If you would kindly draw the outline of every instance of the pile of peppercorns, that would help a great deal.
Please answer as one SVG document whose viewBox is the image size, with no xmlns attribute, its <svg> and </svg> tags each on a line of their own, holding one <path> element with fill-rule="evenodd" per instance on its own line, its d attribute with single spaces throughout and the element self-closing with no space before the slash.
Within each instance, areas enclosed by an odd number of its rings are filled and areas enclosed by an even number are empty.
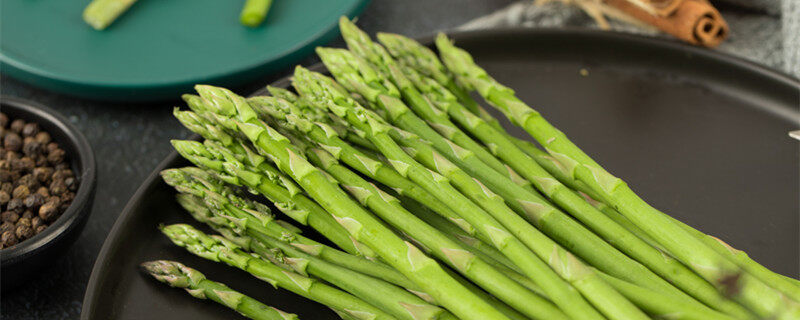
<svg viewBox="0 0 800 320">
<path fill-rule="evenodd" d="M 11 121 L 7 115 L 0 112 L 0 174 L 0 222 L 0 249 L 13 246 L 43 231 L 63 213 L 73 200 L 78 186 L 78 182 L 66 158 L 66 154 L 47 132 L 41 131 L 38 124 L 17 119 Z"/>
</svg>

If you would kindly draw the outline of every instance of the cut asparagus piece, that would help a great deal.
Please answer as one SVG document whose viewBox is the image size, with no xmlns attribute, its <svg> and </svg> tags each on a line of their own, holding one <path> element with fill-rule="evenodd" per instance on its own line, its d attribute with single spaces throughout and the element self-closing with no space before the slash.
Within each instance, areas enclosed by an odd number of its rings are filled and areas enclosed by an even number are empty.
<svg viewBox="0 0 800 320">
<path fill-rule="evenodd" d="M 270 7 L 272 4 L 272 0 L 246 0 L 241 12 L 240 17 L 240 22 L 244 25 L 250 27 L 256 27 L 260 25 L 266 17 Z"/>
<path fill-rule="evenodd" d="M 93 28 L 97 30 L 102 30 L 106 28 L 111 24 L 134 4 L 137 0 L 94 0 L 83 10 L 83 20 Z"/>
<path fill-rule="evenodd" d="M 307 193 L 340 222 L 356 240 L 361 241 L 375 251 L 380 257 L 430 294 L 443 306 L 462 319 L 508 319 L 504 315 L 476 296 L 447 274 L 437 262 L 424 254 L 415 246 L 401 239 L 335 185 L 320 169 L 313 166 L 291 145 L 290 141 L 258 118 L 256 113 L 247 103 L 245 99 L 225 89 L 208 86 L 196 86 L 201 96 L 212 101 L 208 110 L 230 120 L 232 130 L 241 130 L 262 153 L 268 154 L 282 172 L 292 177 Z"/>
<path fill-rule="evenodd" d="M 173 287 L 185 289 L 192 296 L 199 299 L 209 299 L 236 311 L 246 317 L 257 320 L 299 320 L 297 316 L 266 305 L 250 297 L 236 291 L 221 283 L 209 280 L 200 272 L 175 261 L 158 260 L 141 263 L 142 270 L 156 279 Z"/>
<path fill-rule="evenodd" d="M 294 87 L 315 106 L 326 108 L 338 116 L 346 120 L 357 129 L 363 131 L 366 135 L 388 160 L 397 171 L 406 176 L 453 208 L 458 208 L 458 213 L 491 240 L 493 244 L 539 285 L 547 294 L 550 299 L 571 317 L 579 319 L 599 319 L 603 318 L 580 294 L 518 240 L 490 215 L 451 186 L 446 178 L 430 170 L 417 162 L 395 143 L 388 133 L 392 128 L 378 116 L 368 111 L 346 95 L 333 89 L 330 84 L 333 80 L 298 66 L 295 71 Z M 576 278 L 580 278 L 586 269 L 571 269 L 566 266 L 577 260 L 573 257 L 569 261 L 565 259 L 556 261 L 565 270 L 571 270 Z"/>
<path fill-rule="evenodd" d="M 567 169 L 568 175 L 577 178 L 660 244 L 673 256 L 717 287 L 723 293 L 733 297 L 762 317 L 791 318 L 800 317 L 800 306 L 797 302 L 786 303 L 785 295 L 752 276 L 673 222 L 662 213 L 648 204 L 637 195 L 620 179 L 610 174 L 575 145 L 561 132 L 544 119 L 539 113 L 517 98 L 513 90 L 500 84 L 474 63 L 473 59 L 467 52 L 455 47 L 447 37 L 442 34 L 437 38 L 436 43 L 443 61 L 450 71 L 454 73 L 462 85 L 475 90 L 488 102 L 503 112 L 510 121 L 524 129 Z"/>
<path fill-rule="evenodd" d="M 285 270 L 278 266 L 255 257 L 241 250 L 239 246 L 228 240 L 219 236 L 210 236 L 186 224 L 176 224 L 161 227 L 161 231 L 175 244 L 200 257 L 217 262 L 221 262 L 249 273 L 255 277 L 277 288 L 282 288 L 335 309 L 342 310 L 354 316 L 365 317 L 376 319 L 396 319 L 377 308 L 350 294 L 303 275 Z"/>
</svg>

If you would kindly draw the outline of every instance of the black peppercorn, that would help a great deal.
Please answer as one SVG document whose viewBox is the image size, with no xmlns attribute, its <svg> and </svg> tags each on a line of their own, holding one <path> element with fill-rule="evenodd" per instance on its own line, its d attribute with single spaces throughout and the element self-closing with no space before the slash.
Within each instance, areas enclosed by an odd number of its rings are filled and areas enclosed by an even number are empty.
<svg viewBox="0 0 800 320">
<path fill-rule="evenodd" d="M 12 175 L 10 171 L 11 170 L 4 169 L 0 169 L 0 182 L 11 182 L 11 179 Z"/>
<path fill-rule="evenodd" d="M 43 132 L 43 131 L 36 134 L 35 139 L 40 145 L 44 146 L 51 142 L 51 138 L 49 134 L 47 132 Z"/>
<path fill-rule="evenodd" d="M 59 204 L 59 201 L 49 200 L 39 208 L 38 214 L 41 219 L 48 222 L 52 220 L 56 217 Z"/>
<path fill-rule="evenodd" d="M 13 132 L 9 133 L 7 133 L 4 137 L 4 148 L 10 151 L 14 151 L 15 152 L 20 150 L 22 146 L 23 141 L 19 135 Z"/>
<path fill-rule="evenodd" d="M 38 124 L 34 123 L 28 123 L 23 126 L 21 133 L 23 137 L 31 137 L 35 135 L 39 132 L 39 128 Z"/>
<path fill-rule="evenodd" d="M 16 223 L 16 225 L 17 227 L 22 226 L 26 226 L 30 227 L 31 225 L 31 218 L 21 217 Z"/>
<path fill-rule="evenodd" d="M 11 196 L 8 192 L 2 191 L 0 191 L 0 205 L 4 205 L 8 203 L 8 202 L 11 198 Z"/>
<path fill-rule="evenodd" d="M 35 228 L 35 233 L 38 234 L 45 230 L 47 227 L 47 225 L 41 225 Z"/>
<path fill-rule="evenodd" d="M 9 117 L 5 114 L 1 112 L 0 113 L 0 128 L 5 128 L 8 124 L 9 121 Z"/>
<path fill-rule="evenodd" d="M 53 180 L 49 187 L 51 195 L 60 195 L 65 192 L 67 191 L 67 187 L 64 181 L 65 180 Z"/>
<path fill-rule="evenodd" d="M 22 151 L 24 155 L 31 156 L 38 155 L 41 149 L 41 144 L 31 137 L 26 137 L 23 142 L 23 144 Z"/>
<path fill-rule="evenodd" d="M 36 216 L 35 215 L 33 211 L 29 210 L 25 210 L 21 216 L 20 219 L 24 218 L 27 219 L 31 219 Z"/>
<path fill-rule="evenodd" d="M 2 246 L 5 248 L 13 246 L 18 243 L 16 236 L 14 232 L 15 231 L 6 231 L 5 233 L 4 231 L 0 237 L 0 241 L 2 241 Z"/>
<path fill-rule="evenodd" d="M 11 182 L 2 182 L 4 183 L 0 184 L 0 191 L 4 191 L 10 194 L 13 190 L 13 183 Z"/>
<path fill-rule="evenodd" d="M 15 119 L 17 120 L 12 121 L 10 125 L 10 129 L 15 132 L 19 134 L 22 130 L 25 124 L 25 122 L 24 121 L 20 119 Z"/>
<path fill-rule="evenodd" d="M 24 199 L 24 203 L 27 208 L 37 208 L 41 206 L 44 203 L 45 199 L 41 194 L 35 193 L 30 195 Z"/>
<path fill-rule="evenodd" d="M 1 234 L 7 231 L 14 231 L 15 227 L 15 226 L 13 222 L 2 222 L 4 223 L 0 224 L 0 234 Z"/>
<path fill-rule="evenodd" d="M 33 169 L 33 175 L 35 179 L 42 183 L 43 183 L 50 179 L 53 174 L 54 170 L 52 168 L 48 167 L 38 167 Z"/>
<path fill-rule="evenodd" d="M 16 198 L 12 198 L 8 203 L 6 209 L 10 211 L 14 211 L 19 212 L 23 211 L 24 207 L 24 204 L 22 199 Z"/>
<path fill-rule="evenodd" d="M 53 150 L 47 155 L 47 159 L 49 163 L 54 165 L 59 164 L 63 162 L 65 157 L 65 151 L 62 149 L 58 148 L 54 150 Z"/>
<path fill-rule="evenodd" d="M 2 213 L 0 213 L 0 219 L 4 222 L 16 223 L 19 219 L 19 217 L 18 213 L 11 211 L 6 211 Z"/>
<path fill-rule="evenodd" d="M 32 229 L 30 225 L 18 225 L 15 232 L 16 235 L 19 240 L 23 240 L 27 239 L 31 237 L 35 234 L 33 229 Z"/>
<path fill-rule="evenodd" d="M 36 193 L 41 195 L 45 198 L 49 198 L 50 196 L 49 190 L 45 186 L 41 187 L 36 191 Z"/>
<path fill-rule="evenodd" d="M 74 177 L 72 170 L 68 169 L 58 169 L 53 173 L 52 178 L 54 180 L 65 180 L 65 179 L 70 177 Z"/>
<path fill-rule="evenodd" d="M 44 225 L 44 222 L 40 217 L 36 216 L 31 219 L 31 228 L 35 230 L 36 229 L 40 226 Z"/>
<path fill-rule="evenodd" d="M 15 199 L 23 199 L 27 197 L 30 193 L 30 192 L 29 188 L 25 185 L 18 185 L 12 192 L 12 197 Z"/>
</svg>

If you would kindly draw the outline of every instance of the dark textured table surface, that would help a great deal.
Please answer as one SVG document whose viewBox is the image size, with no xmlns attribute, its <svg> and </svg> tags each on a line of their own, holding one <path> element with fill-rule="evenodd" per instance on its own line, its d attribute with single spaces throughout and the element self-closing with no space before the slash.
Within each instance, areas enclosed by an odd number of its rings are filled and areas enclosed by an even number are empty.
<svg viewBox="0 0 800 320">
<path fill-rule="evenodd" d="M 111 227 L 130 197 L 158 163 L 172 151 L 168 139 L 187 137 L 190 133 L 171 117 L 171 110 L 179 101 L 144 104 L 123 104 L 91 101 L 49 92 L 0 75 L 0 94 L 32 100 L 50 106 L 63 114 L 85 134 L 95 151 L 98 165 L 98 186 L 92 214 L 81 236 L 68 252 L 39 278 L 30 280 L 28 285 L 13 292 L 3 294 L 1 298 L 0 319 L 75 319 L 79 318 L 84 292 L 96 257 Z M 475 17 L 489 13 L 508 4 L 511 0 L 415 0 L 411 1 L 373 0 L 359 18 L 358 24 L 371 34 L 380 31 L 396 32 L 411 36 L 422 36 L 459 25 Z M 290 70 L 288 65 L 286 70 L 265 76 L 257 82 L 235 90 L 241 94 L 247 94 L 287 74 Z M 317 62 L 313 57 L 302 63 L 308 65 Z M 343 46 L 340 39 L 330 45 Z"/>
</svg>

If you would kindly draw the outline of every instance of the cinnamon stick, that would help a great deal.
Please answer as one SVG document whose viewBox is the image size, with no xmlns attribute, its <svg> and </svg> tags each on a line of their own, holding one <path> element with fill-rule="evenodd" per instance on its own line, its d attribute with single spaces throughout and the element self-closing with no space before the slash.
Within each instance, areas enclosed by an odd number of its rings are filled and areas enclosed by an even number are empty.
<svg viewBox="0 0 800 320">
<path fill-rule="evenodd" d="M 718 11 L 709 2 L 702 0 L 672 0 L 673 4 L 669 4 L 670 0 L 651 0 L 661 4 L 664 8 L 668 8 L 672 5 L 677 4 L 670 13 L 664 16 L 650 13 L 626 0 L 602 0 L 607 4 L 633 17 L 687 42 L 708 47 L 716 47 L 727 37 L 729 30 L 728 26 Z"/>
</svg>

